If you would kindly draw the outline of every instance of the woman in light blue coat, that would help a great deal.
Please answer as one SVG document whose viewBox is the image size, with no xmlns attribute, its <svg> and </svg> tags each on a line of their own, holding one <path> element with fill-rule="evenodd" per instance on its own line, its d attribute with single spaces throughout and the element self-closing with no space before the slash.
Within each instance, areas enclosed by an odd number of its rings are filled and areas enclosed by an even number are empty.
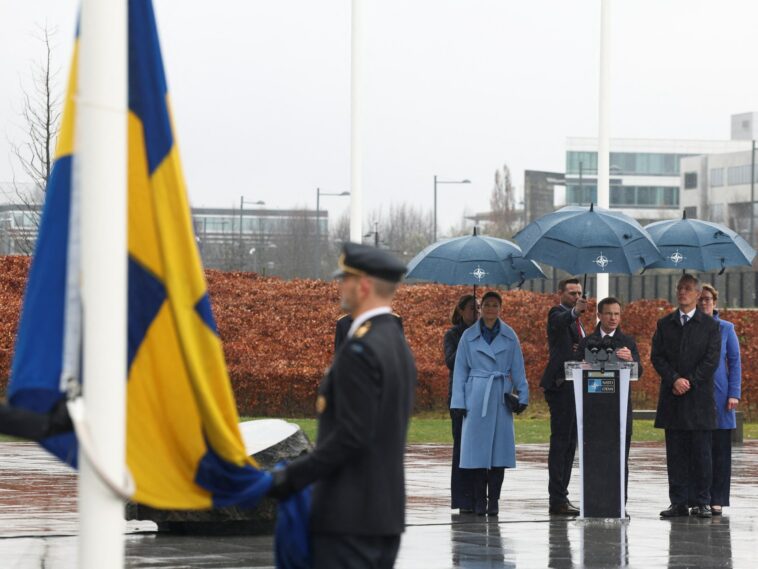
<svg viewBox="0 0 758 569">
<path fill-rule="evenodd" d="M 732 430 L 736 428 L 736 411 L 741 395 L 741 363 L 739 343 L 733 324 L 719 318 L 716 308 L 719 292 L 711 285 L 704 283 L 698 305 L 701 311 L 713 317 L 719 322 L 722 340 L 719 365 L 714 375 L 714 396 L 717 418 L 717 429 L 712 432 L 712 464 L 711 509 L 713 515 L 722 515 L 722 506 L 729 506 L 731 471 L 731 442 Z"/>
<path fill-rule="evenodd" d="M 464 332 L 459 343 L 454 366 L 451 411 L 463 417 L 461 444 L 460 468 L 474 470 L 474 510 L 479 515 L 497 515 L 504 468 L 516 467 L 513 410 L 505 403 L 506 395 L 515 392 L 519 395 L 516 412 L 522 411 L 528 403 L 528 391 L 523 356 L 518 338 L 513 329 L 499 318 L 503 300 L 498 293 L 491 291 L 483 295 L 480 320 Z"/>
</svg>

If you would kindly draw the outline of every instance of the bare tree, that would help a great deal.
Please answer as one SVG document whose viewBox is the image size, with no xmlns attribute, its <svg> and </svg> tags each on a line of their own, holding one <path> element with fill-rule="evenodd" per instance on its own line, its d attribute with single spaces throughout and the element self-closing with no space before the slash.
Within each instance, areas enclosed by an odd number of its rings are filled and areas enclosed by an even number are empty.
<svg viewBox="0 0 758 569">
<path fill-rule="evenodd" d="M 370 243 L 374 244 L 374 237 L 373 233 L 375 225 L 379 235 L 379 245 L 390 250 L 403 260 L 408 261 L 424 248 L 431 243 L 433 235 L 433 214 L 431 210 L 427 210 L 404 203 L 399 204 L 390 204 L 388 214 L 385 216 L 382 210 L 375 210 L 369 217 L 367 226 L 371 232 L 372 239 Z"/>
<path fill-rule="evenodd" d="M 11 151 L 24 174 L 32 183 L 31 189 L 27 189 L 23 184 L 16 183 L 15 174 L 13 183 L 17 201 L 26 214 L 26 220 L 32 225 L 30 234 L 36 235 L 38 229 L 41 212 L 40 205 L 43 201 L 53 164 L 54 154 L 60 123 L 62 101 L 57 80 L 59 70 L 53 66 L 53 40 L 57 30 L 46 25 L 39 27 L 39 39 L 44 49 L 44 54 L 40 62 L 33 64 L 31 68 L 31 85 L 22 85 L 23 97 L 23 106 L 20 114 L 25 138 L 21 143 L 11 142 Z M 19 240 L 19 245 L 26 254 L 33 253 L 34 237 L 27 236 Z"/>
<path fill-rule="evenodd" d="M 491 221 L 487 231 L 491 235 L 504 238 L 510 238 L 519 228 L 521 221 L 515 207 L 514 190 L 510 173 L 508 166 L 504 164 L 502 170 L 499 169 L 495 171 L 493 188 L 490 199 Z"/>
</svg>

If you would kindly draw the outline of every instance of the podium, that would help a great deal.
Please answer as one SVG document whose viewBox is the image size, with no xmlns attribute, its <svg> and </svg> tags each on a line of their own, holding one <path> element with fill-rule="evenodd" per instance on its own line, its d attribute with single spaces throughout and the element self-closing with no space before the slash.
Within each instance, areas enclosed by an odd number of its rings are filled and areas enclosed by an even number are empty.
<svg viewBox="0 0 758 569">
<path fill-rule="evenodd" d="M 566 379 L 573 381 L 575 399 L 581 487 L 580 518 L 625 518 L 625 488 L 626 466 L 625 448 L 628 405 L 631 381 L 637 380 L 637 363 L 619 361 L 594 363 L 580 362 L 569 362 L 565 363 Z"/>
</svg>

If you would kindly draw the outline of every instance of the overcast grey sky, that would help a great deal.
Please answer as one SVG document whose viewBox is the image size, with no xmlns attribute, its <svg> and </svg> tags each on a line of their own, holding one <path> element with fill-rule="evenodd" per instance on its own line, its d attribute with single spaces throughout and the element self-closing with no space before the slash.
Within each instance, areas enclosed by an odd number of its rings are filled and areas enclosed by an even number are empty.
<svg viewBox="0 0 758 569">
<path fill-rule="evenodd" d="M 440 226 L 454 224 L 463 210 L 486 211 L 495 168 L 507 161 L 519 188 L 523 185 L 523 169 L 563 169 L 566 136 L 596 136 L 599 0 L 366 0 L 366 98 L 364 187 L 367 210 L 403 200 L 431 208 L 433 174 L 446 178 L 471 178 L 473 185 L 440 187 Z M 183 162 L 193 206 L 232 206 L 243 193 L 248 200 L 265 200 L 269 207 L 315 206 L 315 187 L 337 192 L 349 189 L 350 0 L 154 0 Z M 755 58 L 758 4 L 750 0 L 614 0 L 613 24 L 612 137 L 727 139 L 730 113 L 758 110 L 758 65 Z M 56 60 L 61 69 L 61 88 L 67 76 L 77 0 L 0 0 L 0 183 L 12 177 L 8 140 L 20 140 L 21 83 L 28 80 L 30 63 L 41 59 L 42 47 L 33 37 L 38 24 L 58 26 Z M 324 202 L 334 217 L 348 204 L 344 197 Z"/>
</svg>

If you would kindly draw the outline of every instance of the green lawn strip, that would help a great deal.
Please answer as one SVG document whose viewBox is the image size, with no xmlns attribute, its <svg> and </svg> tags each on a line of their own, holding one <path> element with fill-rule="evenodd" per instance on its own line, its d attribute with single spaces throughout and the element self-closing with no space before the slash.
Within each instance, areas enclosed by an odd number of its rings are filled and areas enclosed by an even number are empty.
<svg viewBox="0 0 758 569">
<path fill-rule="evenodd" d="M 414 444 L 452 444 L 452 436 L 449 418 L 420 416 L 412 418 L 407 441 Z M 550 427 L 548 418 L 518 417 L 515 426 L 517 444 L 542 443 L 549 442 Z M 663 430 L 653 428 L 653 421 L 643 421 L 639 420 L 634 422 L 634 429 L 633 440 L 639 442 L 663 442 Z M 289 418 L 288 421 L 299 424 L 311 441 L 315 441 L 316 435 L 316 419 L 310 418 Z M 744 428 L 744 440 L 758 440 L 758 423 L 745 423 Z M 21 439 L 0 435 L 0 442 L 20 442 Z M 252 417 L 241 417 L 243 421 L 254 419 Z"/>
</svg>

